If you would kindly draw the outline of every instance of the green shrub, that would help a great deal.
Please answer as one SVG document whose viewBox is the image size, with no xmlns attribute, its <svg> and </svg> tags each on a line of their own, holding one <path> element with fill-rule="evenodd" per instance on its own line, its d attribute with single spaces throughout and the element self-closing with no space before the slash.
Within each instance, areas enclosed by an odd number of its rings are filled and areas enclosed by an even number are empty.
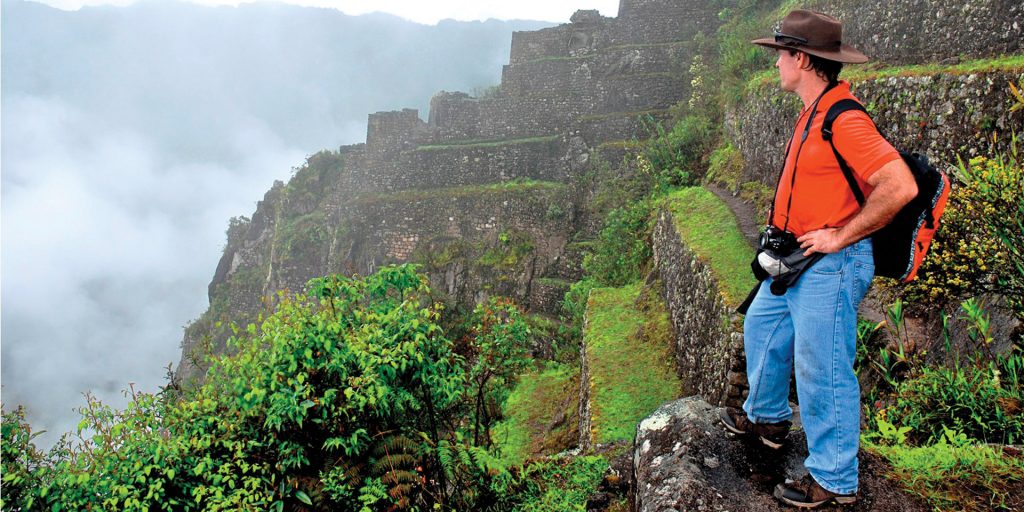
<svg viewBox="0 0 1024 512">
<path fill-rule="evenodd" d="M 687 114 L 669 130 L 649 116 L 643 121 L 649 137 L 643 151 L 643 155 L 650 164 L 649 171 L 656 192 L 665 192 L 668 188 L 694 185 L 706 173 L 708 158 L 717 139 L 719 131 L 718 124 L 704 112 Z"/>
<path fill-rule="evenodd" d="M 328 510 L 479 509 L 497 502 L 493 489 L 510 475 L 486 447 L 473 442 L 472 434 L 488 426 L 475 407 L 481 389 L 489 411 L 499 407 L 512 374 L 522 366 L 528 332 L 516 307 L 504 302 L 489 303 L 476 312 L 474 333 L 477 343 L 466 359 L 458 355 L 438 324 L 441 307 L 431 303 L 426 277 L 410 265 L 385 267 L 365 278 L 327 277 L 309 281 L 309 294 L 282 298 L 273 314 L 230 339 L 230 354 L 215 358 L 203 385 L 176 398 L 131 392 L 126 409 L 117 411 L 88 397 L 75 444 L 67 437 L 43 457 L 31 447 L 31 436 L 18 411 L 4 415 L 4 509 L 84 510 Z"/>
<path fill-rule="evenodd" d="M 471 404 L 471 416 L 473 427 L 473 444 L 477 446 L 484 445 L 489 447 L 491 443 L 490 431 L 494 421 L 501 417 L 500 413 L 519 375 L 530 364 L 529 352 L 531 332 L 523 313 L 510 299 L 491 297 L 487 302 L 476 306 L 471 318 L 474 325 L 471 335 L 471 341 L 466 346 L 468 365 L 467 381 L 470 387 L 468 399 Z"/>
<path fill-rule="evenodd" d="M 742 154 L 730 142 L 725 145 L 718 148 L 710 155 L 708 172 L 704 180 L 709 183 L 717 183 L 724 186 L 733 193 L 738 193 L 740 190 L 740 183 L 742 178 L 743 162 Z"/>
<path fill-rule="evenodd" d="M 570 459 L 536 461 L 523 467 L 522 472 L 510 492 L 506 505 L 502 509 L 520 512 L 567 512 L 574 511 L 585 512 L 588 498 L 592 495 L 599 485 L 608 466 L 607 460 L 599 456 L 584 456 Z"/>
<path fill-rule="evenodd" d="M 2 444 L 0 448 L 2 452 L 2 475 L 0 475 L 0 510 L 33 510 L 40 507 L 34 507 L 37 500 L 37 493 L 49 468 L 45 466 L 44 454 L 34 446 L 33 440 L 40 433 L 32 433 L 31 428 L 25 419 L 25 409 L 19 406 L 15 410 L 2 412 Z"/>
<path fill-rule="evenodd" d="M 984 291 L 993 291 L 1007 296 L 1018 315 L 1024 317 L 1024 215 L 1024 163 L 1014 154 L 1007 158 L 974 158 L 968 165 L 960 164 L 959 183 L 954 188 L 931 249 L 919 272 L 919 278 L 906 286 L 905 294 L 908 299 L 928 303 L 940 303 L 952 299 L 969 297 Z"/>
<path fill-rule="evenodd" d="M 719 68 L 717 77 L 721 87 L 723 104 L 727 106 L 734 106 L 741 101 L 744 88 L 752 76 L 765 69 L 770 69 L 774 58 L 771 53 L 749 42 L 753 39 L 758 38 L 770 33 L 771 25 L 774 21 L 769 18 L 773 10 L 777 9 L 781 2 L 777 0 L 741 0 L 734 5 L 723 9 L 720 14 L 723 24 L 716 33 L 719 49 Z"/>
<path fill-rule="evenodd" d="M 900 328 L 903 323 L 901 301 L 890 309 L 888 323 L 893 326 L 899 347 L 895 354 L 883 349 L 879 360 L 872 363 L 881 373 L 892 390 L 891 395 L 875 403 L 875 410 L 868 413 L 868 424 L 874 428 L 885 423 L 908 431 L 908 441 L 915 445 L 938 442 L 947 429 L 952 429 L 978 442 L 993 443 L 1021 443 L 1024 439 L 1024 394 L 1021 384 L 1024 380 L 1024 355 L 1015 349 L 1006 355 L 994 355 L 989 348 L 993 341 L 987 314 L 972 300 L 964 302 L 963 307 L 969 326 L 968 338 L 973 342 L 971 355 L 953 354 L 952 366 L 938 365 L 917 368 L 912 359 L 904 354 Z M 949 336 L 945 333 L 949 350 Z"/>
<path fill-rule="evenodd" d="M 584 256 L 583 266 L 587 274 L 603 286 L 620 286 L 639 279 L 643 276 L 643 269 L 652 254 L 648 239 L 653 228 L 653 200 L 643 199 L 612 210 L 605 218 L 604 225 L 596 241 L 589 252 Z"/>
<path fill-rule="evenodd" d="M 966 436 L 947 429 L 936 443 L 926 446 L 908 446 L 901 441 L 899 432 L 891 425 L 883 424 L 891 435 L 878 440 L 865 440 L 865 448 L 884 456 L 893 467 L 886 476 L 897 482 L 909 492 L 920 497 L 937 510 L 987 511 L 992 510 L 1019 510 L 1024 504 L 1024 459 L 1006 454 L 1000 448 L 972 443 Z"/>
<path fill-rule="evenodd" d="M 906 380 L 898 385 L 893 403 L 877 412 L 875 419 L 911 428 L 910 441 L 915 444 L 933 442 L 942 438 L 944 430 L 948 428 L 961 432 L 974 440 L 991 443 L 1021 443 L 1024 439 L 1024 400 L 1019 381 L 1015 384 L 1006 380 L 1007 372 L 1024 378 L 1024 357 L 1016 353 L 1010 357 L 986 364 L 978 361 L 968 364 L 951 367 L 938 366 L 924 368 L 920 376 Z"/>
</svg>

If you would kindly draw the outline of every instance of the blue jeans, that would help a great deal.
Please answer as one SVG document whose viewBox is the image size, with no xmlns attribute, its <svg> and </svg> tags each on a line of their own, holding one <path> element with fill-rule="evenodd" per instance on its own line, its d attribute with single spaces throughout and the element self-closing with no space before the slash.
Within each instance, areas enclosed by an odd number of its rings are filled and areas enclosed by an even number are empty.
<svg viewBox="0 0 1024 512">
<path fill-rule="evenodd" d="M 871 240 L 867 239 L 822 258 L 801 276 L 797 283 L 781 296 L 772 295 L 769 289 L 771 278 L 764 281 L 745 317 L 744 338 L 750 391 L 743 408 L 749 419 L 756 423 L 772 423 L 790 419 L 793 414 L 788 402 L 791 374 L 795 366 L 798 399 L 809 452 L 805 465 L 817 482 L 827 490 L 841 494 L 854 494 L 858 487 L 858 454 L 860 430 L 860 401 L 859 384 L 853 369 L 856 351 L 856 328 L 858 307 L 870 285 L 874 272 Z"/>
</svg>

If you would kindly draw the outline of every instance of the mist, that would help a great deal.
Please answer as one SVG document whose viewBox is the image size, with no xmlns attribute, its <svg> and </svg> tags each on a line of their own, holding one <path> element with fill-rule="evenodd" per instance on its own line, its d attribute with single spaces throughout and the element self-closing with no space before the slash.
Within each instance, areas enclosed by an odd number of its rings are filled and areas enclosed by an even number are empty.
<svg viewBox="0 0 1024 512">
<path fill-rule="evenodd" d="M 166 383 L 167 365 L 178 362 L 183 327 L 207 308 L 207 288 L 224 244 L 229 217 L 250 214 L 275 179 L 287 180 L 308 154 L 364 140 L 368 113 L 413 106 L 426 118 L 429 99 L 437 90 L 470 90 L 498 83 L 514 30 L 534 30 L 551 24 L 539 22 L 441 22 L 435 26 L 418 25 L 389 15 L 348 16 L 333 10 L 260 3 L 231 7 L 203 7 L 184 3 L 152 2 L 126 7 L 87 7 L 72 13 L 29 2 L 2 2 L 2 109 L 0 115 L 2 186 L 2 307 L 0 373 L 4 409 L 25 404 L 33 429 L 49 431 L 36 442 L 44 447 L 75 427 L 87 390 L 115 407 L 124 403 L 121 391 L 129 386 L 153 393 Z"/>
</svg>

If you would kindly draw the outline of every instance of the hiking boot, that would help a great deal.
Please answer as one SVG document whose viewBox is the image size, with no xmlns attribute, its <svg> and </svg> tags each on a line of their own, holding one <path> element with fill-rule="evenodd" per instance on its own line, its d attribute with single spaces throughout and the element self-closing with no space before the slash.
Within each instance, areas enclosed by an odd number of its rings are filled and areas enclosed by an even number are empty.
<svg viewBox="0 0 1024 512">
<path fill-rule="evenodd" d="M 763 444 L 773 449 L 778 449 L 782 447 L 789 432 L 792 423 L 788 420 L 776 423 L 757 424 L 750 421 L 743 410 L 729 407 L 721 410 L 719 416 L 721 422 L 727 430 L 736 434 L 757 436 Z"/>
<path fill-rule="evenodd" d="M 792 506 L 802 508 L 816 508 L 823 505 L 833 504 L 842 505 L 850 505 L 856 503 L 857 499 L 855 494 L 842 495 L 831 492 L 820 486 L 809 473 L 798 481 L 788 480 L 782 484 L 778 484 L 774 491 L 774 496 L 781 501 Z"/>
</svg>

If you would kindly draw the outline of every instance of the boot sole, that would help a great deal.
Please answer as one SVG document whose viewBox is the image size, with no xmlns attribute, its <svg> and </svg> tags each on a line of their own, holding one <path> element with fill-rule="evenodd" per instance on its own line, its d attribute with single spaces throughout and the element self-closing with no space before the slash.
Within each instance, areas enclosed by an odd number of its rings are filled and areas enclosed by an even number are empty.
<svg viewBox="0 0 1024 512">
<path fill-rule="evenodd" d="M 799 508 L 813 509 L 823 505 L 831 504 L 844 505 L 851 505 L 856 503 L 857 499 L 855 496 L 838 496 L 815 502 L 803 502 L 795 501 L 785 497 L 783 489 L 778 486 L 773 491 L 774 497 L 786 504 Z"/>
</svg>

